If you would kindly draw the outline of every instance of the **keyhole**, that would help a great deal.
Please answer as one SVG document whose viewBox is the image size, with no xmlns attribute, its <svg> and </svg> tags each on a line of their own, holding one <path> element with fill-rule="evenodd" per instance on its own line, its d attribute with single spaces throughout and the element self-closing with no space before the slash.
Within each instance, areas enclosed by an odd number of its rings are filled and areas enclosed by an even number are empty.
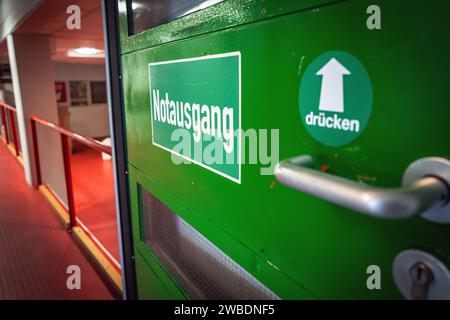
<svg viewBox="0 0 450 320">
<path fill-rule="evenodd" d="M 422 278 L 423 270 L 423 265 L 419 265 L 417 272 L 417 281 L 421 282 Z"/>
<path fill-rule="evenodd" d="M 414 281 L 418 284 L 423 284 L 427 283 L 431 280 L 432 276 L 431 272 L 425 264 L 419 262 L 412 267 L 410 271 L 411 276 Z"/>
<path fill-rule="evenodd" d="M 426 264 L 419 262 L 410 268 L 410 274 L 412 281 L 411 294 L 413 299 L 420 300 L 426 300 L 428 293 L 428 288 L 430 284 L 433 279 L 433 275 L 431 271 Z"/>
</svg>

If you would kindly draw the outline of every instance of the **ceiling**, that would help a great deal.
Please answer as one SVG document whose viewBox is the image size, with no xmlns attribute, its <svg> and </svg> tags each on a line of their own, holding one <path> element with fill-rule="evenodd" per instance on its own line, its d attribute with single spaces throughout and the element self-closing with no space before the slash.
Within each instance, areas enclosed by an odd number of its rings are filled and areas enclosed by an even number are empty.
<svg viewBox="0 0 450 320">
<path fill-rule="evenodd" d="M 82 47 L 91 47 L 104 50 L 102 23 L 102 19 L 101 0 L 45 0 L 33 13 L 24 20 L 14 34 L 25 35 L 45 35 L 50 37 L 52 56 L 53 61 L 77 63 L 100 64 L 104 64 L 104 58 L 90 58 L 70 57 L 66 54 L 68 50 Z M 78 5 L 81 10 L 81 30 L 69 30 L 66 26 L 66 21 L 69 16 L 66 11 L 69 5 Z M 4 42 L 0 46 L 0 57 L 6 54 L 6 46 Z"/>
</svg>

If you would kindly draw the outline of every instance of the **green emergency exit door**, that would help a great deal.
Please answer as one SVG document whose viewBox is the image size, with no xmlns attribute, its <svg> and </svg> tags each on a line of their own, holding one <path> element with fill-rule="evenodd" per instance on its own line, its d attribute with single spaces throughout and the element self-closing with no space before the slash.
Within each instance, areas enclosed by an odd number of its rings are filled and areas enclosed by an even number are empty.
<svg viewBox="0 0 450 320">
<path fill-rule="evenodd" d="M 444 297 L 449 286 L 446 270 L 450 257 L 447 193 L 450 125 L 446 79 L 449 69 L 450 44 L 444 39 L 450 28 L 445 19 L 436 19 L 450 6 L 422 1 L 377 1 L 381 19 L 380 29 L 368 27 L 370 0 L 331 1 L 323 0 L 283 1 L 229 0 L 212 2 L 190 1 L 179 7 L 179 1 L 121 1 L 119 5 L 124 105 L 125 109 L 133 239 L 138 297 L 144 299 L 224 298 L 291 299 L 384 299 L 434 297 L 436 285 Z M 414 293 L 415 268 L 427 268 L 435 275 L 428 292 Z M 217 142 L 209 156 L 229 156 L 229 163 L 212 164 L 203 156 L 208 150 L 200 136 Z M 198 152 L 187 153 L 177 143 L 184 137 L 189 138 Z M 231 129 L 240 129 L 238 136 L 230 136 Z M 420 214 L 432 210 L 427 217 Z"/>
</svg>

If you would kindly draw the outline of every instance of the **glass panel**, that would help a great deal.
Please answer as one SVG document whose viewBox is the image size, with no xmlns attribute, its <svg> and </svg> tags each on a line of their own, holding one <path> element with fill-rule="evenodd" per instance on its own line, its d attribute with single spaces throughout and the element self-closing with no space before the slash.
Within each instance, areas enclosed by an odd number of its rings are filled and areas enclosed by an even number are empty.
<svg viewBox="0 0 450 320">
<path fill-rule="evenodd" d="M 131 6 L 131 13 L 132 11 L 131 19 L 132 21 L 130 30 L 131 34 L 135 34 L 164 23 L 189 14 L 196 11 L 200 10 L 215 4 L 224 0 L 128 0 L 128 12 Z"/>
</svg>

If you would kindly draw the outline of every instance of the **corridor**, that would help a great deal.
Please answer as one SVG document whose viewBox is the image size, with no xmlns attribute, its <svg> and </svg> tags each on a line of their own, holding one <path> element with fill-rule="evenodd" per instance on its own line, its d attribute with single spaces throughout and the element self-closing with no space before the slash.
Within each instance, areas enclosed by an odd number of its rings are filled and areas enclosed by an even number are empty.
<svg viewBox="0 0 450 320">
<path fill-rule="evenodd" d="M 0 143 L 0 206 L 0 299 L 110 299 L 114 298 L 96 271 L 67 232 L 62 228 L 51 207 L 42 195 L 28 186 L 25 182 L 22 169 L 6 148 L 4 144 Z M 66 285 L 67 278 L 71 275 L 65 273 L 69 265 L 79 265 L 81 272 L 81 290 L 69 290 Z"/>
</svg>

